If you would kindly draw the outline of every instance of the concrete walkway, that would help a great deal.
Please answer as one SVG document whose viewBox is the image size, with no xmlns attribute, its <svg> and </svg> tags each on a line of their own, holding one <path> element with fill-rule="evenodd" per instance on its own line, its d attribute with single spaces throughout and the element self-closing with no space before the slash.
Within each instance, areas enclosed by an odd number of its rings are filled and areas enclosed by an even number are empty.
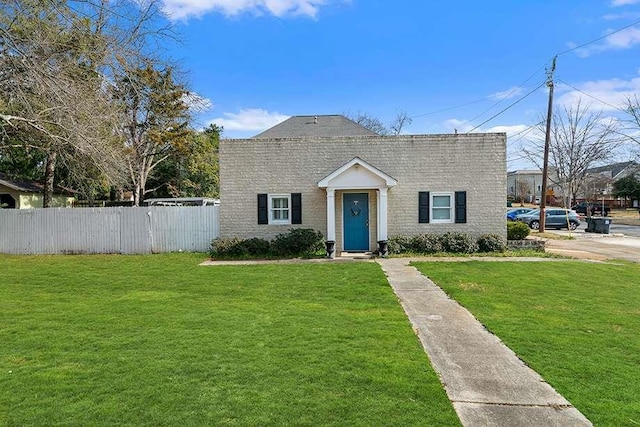
<svg viewBox="0 0 640 427">
<path fill-rule="evenodd" d="M 586 426 L 592 425 L 583 415 L 541 378 L 538 374 L 528 367 L 505 345 L 495 336 L 487 331 L 469 312 L 447 296 L 440 288 L 409 265 L 409 259 L 392 258 L 377 260 L 385 272 L 389 282 L 397 295 L 434 367 L 440 376 L 447 394 L 464 426 Z"/>
</svg>

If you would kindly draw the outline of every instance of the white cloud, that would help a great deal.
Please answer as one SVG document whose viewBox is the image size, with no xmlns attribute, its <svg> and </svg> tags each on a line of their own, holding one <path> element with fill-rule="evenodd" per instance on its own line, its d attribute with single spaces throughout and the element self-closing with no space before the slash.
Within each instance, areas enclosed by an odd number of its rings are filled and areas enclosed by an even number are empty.
<svg viewBox="0 0 640 427">
<path fill-rule="evenodd" d="M 612 0 L 611 2 L 611 6 L 615 7 L 622 6 L 637 4 L 640 4 L 640 0 Z"/>
<path fill-rule="evenodd" d="M 639 18 L 640 18 L 640 13 L 636 12 L 621 12 L 623 13 L 607 14 L 603 15 L 601 19 L 609 21 L 618 20 L 635 20 Z"/>
<path fill-rule="evenodd" d="M 518 136 L 525 134 L 525 132 L 531 128 L 531 125 L 520 124 L 515 125 L 500 125 L 487 128 L 479 128 L 474 130 L 474 132 L 484 132 L 493 133 L 497 132 L 501 133 L 503 132 L 507 134 L 507 137 Z M 458 133 L 465 133 L 471 131 L 475 127 L 464 120 L 453 118 L 445 121 L 442 125 L 448 131 L 453 132 L 457 130 Z"/>
<path fill-rule="evenodd" d="M 191 17 L 199 17 L 207 13 L 212 12 L 222 13 L 227 16 L 236 16 L 243 13 L 249 13 L 258 15 L 265 14 L 270 14 L 280 18 L 289 15 L 300 15 L 312 17 L 316 17 L 320 6 L 326 4 L 327 0 L 163 0 L 163 11 L 171 20 L 185 20 Z"/>
<path fill-rule="evenodd" d="M 558 85 L 558 91 L 562 94 L 557 98 L 557 103 L 561 105 L 568 106 L 576 105 L 579 101 L 584 105 L 590 105 L 594 110 L 613 111 L 624 106 L 627 99 L 640 91 L 640 76 L 629 80 L 620 79 L 616 79 L 589 81 L 572 85 L 575 89 L 566 85 Z"/>
<path fill-rule="evenodd" d="M 459 133 L 465 133 L 473 129 L 473 126 L 467 122 L 469 121 L 452 118 L 447 120 L 443 124 L 444 128 L 451 132 L 457 131 Z"/>
<path fill-rule="evenodd" d="M 223 113 L 223 117 L 215 118 L 208 122 L 224 127 L 225 135 L 228 131 L 235 132 L 253 132 L 257 133 L 265 130 L 291 117 L 277 112 L 271 112 L 261 109 L 241 109 L 239 113 Z"/>
<path fill-rule="evenodd" d="M 493 133 L 498 132 L 502 132 L 506 133 L 508 138 L 515 135 L 517 136 L 525 134 L 525 132 L 531 128 L 531 126 L 522 124 L 517 125 L 503 126 L 496 126 L 481 130 L 484 132 Z"/>
<path fill-rule="evenodd" d="M 491 98 L 499 100 L 511 99 L 520 95 L 523 94 L 523 87 L 514 86 L 504 91 L 495 93 L 489 96 L 491 97 Z"/>
<path fill-rule="evenodd" d="M 592 44 L 576 50 L 577 55 L 580 57 L 586 57 L 609 50 L 619 50 L 628 49 L 640 44 L 640 27 L 630 27 L 605 37 L 601 42 Z M 577 46 L 574 42 L 567 45 L 571 48 Z M 614 30 L 609 29 L 604 32 L 605 34 L 614 32 Z"/>
</svg>

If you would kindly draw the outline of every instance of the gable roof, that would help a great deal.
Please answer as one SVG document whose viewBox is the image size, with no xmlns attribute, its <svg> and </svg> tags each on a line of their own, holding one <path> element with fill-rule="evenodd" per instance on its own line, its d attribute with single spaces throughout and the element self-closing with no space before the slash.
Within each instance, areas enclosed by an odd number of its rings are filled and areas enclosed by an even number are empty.
<svg viewBox="0 0 640 427">
<path fill-rule="evenodd" d="M 611 178 L 615 178 L 622 172 L 626 169 L 634 167 L 638 169 L 638 165 L 633 161 L 624 162 L 616 163 L 599 167 L 591 168 L 586 171 L 587 174 L 604 174 L 611 173 Z"/>
<path fill-rule="evenodd" d="M 356 171 L 360 165 L 365 170 L 366 170 L 371 177 L 374 177 L 383 182 L 384 182 L 387 188 L 395 186 L 397 184 L 397 180 L 358 157 L 356 157 L 351 160 L 318 182 L 318 187 L 322 188 L 326 188 L 330 186 L 332 181 L 349 171 L 354 166 Z M 349 179 L 353 180 L 355 178 L 360 181 L 367 181 L 362 172 L 363 171 L 358 171 Z M 349 188 L 369 188 L 369 186 L 360 187 L 350 182 Z"/>
<path fill-rule="evenodd" d="M 34 193 L 42 193 L 44 188 L 43 184 L 35 181 L 31 181 L 13 180 L 9 179 L 4 173 L 0 173 L 0 184 L 13 190 L 21 192 Z M 60 194 L 69 195 L 75 193 L 75 191 L 64 187 L 56 186 L 54 189 L 54 194 Z"/>
<path fill-rule="evenodd" d="M 256 139 L 295 138 L 304 137 L 329 137 L 352 136 L 379 136 L 378 134 L 341 115 L 320 115 L 316 116 L 308 115 L 306 116 L 293 116 L 288 119 L 261 133 L 251 138 Z"/>
<path fill-rule="evenodd" d="M 24 181 L 12 180 L 8 179 L 6 175 L 0 172 L 0 185 L 3 185 L 17 191 L 26 192 L 42 192 L 42 185 L 38 186 L 36 183 L 29 181 Z"/>
</svg>

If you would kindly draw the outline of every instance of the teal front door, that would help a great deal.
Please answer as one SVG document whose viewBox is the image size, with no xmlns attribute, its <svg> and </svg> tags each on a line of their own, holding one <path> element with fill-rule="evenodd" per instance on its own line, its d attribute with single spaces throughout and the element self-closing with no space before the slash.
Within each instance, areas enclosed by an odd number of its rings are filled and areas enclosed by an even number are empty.
<svg viewBox="0 0 640 427">
<path fill-rule="evenodd" d="M 344 251 L 369 251 L 369 230 L 368 193 L 345 193 L 343 196 L 343 211 Z"/>
</svg>

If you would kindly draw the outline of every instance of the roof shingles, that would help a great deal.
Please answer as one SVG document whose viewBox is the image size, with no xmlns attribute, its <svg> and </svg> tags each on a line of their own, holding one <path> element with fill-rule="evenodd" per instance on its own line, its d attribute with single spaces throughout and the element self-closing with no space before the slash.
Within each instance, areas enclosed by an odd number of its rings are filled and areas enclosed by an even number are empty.
<svg viewBox="0 0 640 427">
<path fill-rule="evenodd" d="M 253 137 L 253 139 L 266 139 L 289 138 L 312 137 L 330 137 L 353 136 L 379 136 L 378 134 L 341 115 L 319 115 L 317 116 L 293 116 L 277 125 Z"/>
</svg>

